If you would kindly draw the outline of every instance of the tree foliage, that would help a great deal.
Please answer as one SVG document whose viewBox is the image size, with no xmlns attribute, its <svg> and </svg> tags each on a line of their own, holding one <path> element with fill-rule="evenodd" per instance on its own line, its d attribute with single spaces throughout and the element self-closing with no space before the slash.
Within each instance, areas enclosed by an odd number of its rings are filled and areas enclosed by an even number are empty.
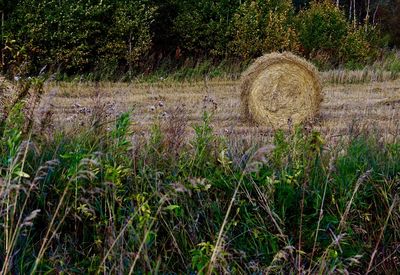
<svg viewBox="0 0 400 275">
<path fill-rule="evenodd" d="M 216 1 L 204 0 L 178 0 L 176 3 L 178 14 L 174 22 L 174 30 L 179 38 L 179 46 L 192 54 L 200 53 L 203 54 L 210 54 L 214 56 L 222 56 L 227 53 L 227 46 L 230 40 L 230 35 L 229 30 L 232 18 L 240 2 L 237 0 L 233 1 L 227 0 Z"/>
<path fill-rule="evenodd" d="M 348 26 L 344 13 L 332 3 L 328 1 L 321 2 L 323 3 L 313 2 L 310 8 L 301 12 L 298 17 L 299 38 L 306 54 L 310 54 L 316 51 L 320 51 L 335 52 L 339 47 L 342 40 L 346 34 Z"/>
<path fill-rule="evenodd" d="M 356 0 L 356 9 L 346 0 L 335 1 L 331 0 L 293 0 L 136 0 L 127 1 L 119 0 L 20 0 L 14 1 L 0 0 L 0 10 L 4 16 L 4 23 L 1 42 L 3 71 L 13 71 L 19 66 L 18 72 L 37 73 L 45 64 L 50 71 L 60 71 L 70 74 L 78 74 L 106 70 L 114 73 L 139 70 L 146 71 L 152 70 L 166 58 L 184 65 L 186 58 L 220 60 L 233 57 L 244 60 L 256 57 L 267 52 L 288 50 L 313 58 L 318 62 L 322 59 L 331 66 L 349 62 L 354 63 L 364 63 L 373 57 L 379 44 L 378 30 L 386 34 L 392 45 L 398 43 L 398 17 L 395 12 L 400 5 L 398 0 L 371 0 L 368 13 L 366 4 Z"/>
<path fill-rule="evenodd" d="M 336 64 L 340 63 L 356 65 L 361 64 L 375 57 L 376 50 L 371 42 L 377 42 L 370 39 L 370 33 L 376 31 L 367 24 L 358 26 L 346 20 L 346 15 L 340 8 L 330 1 L 325 0 L 321 2 L 313 1 L 309 8 L 300 12 L 297 18 L 300 42 L 306 55 L 323 63 Z"/>
<path fill-rule="evenodd" d="M 21 0 L 16 7 L 12 17 L 7 24 L 8 35 L 29 49 L 33 64 L 36 68 L 45 64 L 50 64 L 54 66 L 59 66 L 71 73 L 77 73 L 92 69 L 94 65 L 103 59 L 115 59 L 122 63 L 132 64 L 137 61 L 142 54 L 147 54 L 151 44 L 150 26 L 154 10 L 150 6 L 149 0 L 138 0 L 127 3 L 121 0 L 116 1 L 108 0 L 93 1 L 77 0 L 66 1 L 52 0 Z"/>
<path fill-rule="evenodd" d="M 264 1 L 258 1 L 246 0 L 239 8 L 234 18 L 233 22 L 234 38 L 231 44 L 233 51 L 239 56 L 243 58 L 248 58 L 258 56 L 265 52 L 269 52 L 287 50 L 296 52 L 298 48 L 297 33 L 293 25 L 293 9 L 290 1 L 274 1 L 270 0 Z"/>
</svg>

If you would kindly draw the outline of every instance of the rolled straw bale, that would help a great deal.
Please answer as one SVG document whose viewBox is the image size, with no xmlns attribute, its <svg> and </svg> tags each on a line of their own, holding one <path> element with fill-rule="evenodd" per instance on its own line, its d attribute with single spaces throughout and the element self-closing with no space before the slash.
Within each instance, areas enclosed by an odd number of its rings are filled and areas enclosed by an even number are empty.
<svg viewBox="0 0 400 275">
<path fill-rule="evenodd" d="M 298 124 L 315 116 L 319 111 L 320 103 L 322 99 L 321 94 L 321 84 L 317 69 L 311 64 L 305 60 L 288 52 L 283 53 L 277 53 L 267 54 L 259 58 L 243 73 L 242 78 L 241 95 L 244 108 L 245 116 L 260 125 L 276 128 L 287 128 L 289 119 L 294 124 Z"/>
</svg>

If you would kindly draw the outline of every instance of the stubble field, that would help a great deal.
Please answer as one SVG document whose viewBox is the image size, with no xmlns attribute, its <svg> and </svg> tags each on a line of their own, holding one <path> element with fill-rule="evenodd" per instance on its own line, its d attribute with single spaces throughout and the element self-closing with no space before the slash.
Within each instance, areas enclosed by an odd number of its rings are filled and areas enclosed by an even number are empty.
<svg viewBox="0 0 400 275">
<path fill-rule="evenodd" d="M 212 123 L 214 131 L 218 134 L 233 134 L 245 139 L 258 140 L 269 136 L 275 130 L 267 127 L 259 127 L 243 116 L 240 98 L 240 80 L 205 80 L 194 82 L 159 82 L 150 84 L 136 83 L 110 83 L 106 82 L 96 83 L 52 83 L 46 87 L 47 92 L 40 110 L 50 108 L 54 113 L 56 126 L 63 127 L 85 121 L 85 118 L 101 105 L 102 110 L 109 115 L 117 114 L 121 112 L 131 111 L 135 130 L 144 132 L 158 119 L 166 119 L 176 109 L 186 121 L 189 129 L 193 125 L 201 121 L 204 110 L 213 114 Z M 400 102 L 400 80 L 386 79 L 379 81 L 370 80 L 363 81 L 358 74 L 356 78 L 340 79 L 334 83 L 334 73 L 324 74 L 322 76 L 323 82 L 323 99 L 320 113 L 313 122 L 307 123 L 305 127 L 312 128 L 322 133 L 326 139 L 347 135 L 349 131 L 362 130 L 372 130 L 389 139 L 399 136 Z"/>
</svg>

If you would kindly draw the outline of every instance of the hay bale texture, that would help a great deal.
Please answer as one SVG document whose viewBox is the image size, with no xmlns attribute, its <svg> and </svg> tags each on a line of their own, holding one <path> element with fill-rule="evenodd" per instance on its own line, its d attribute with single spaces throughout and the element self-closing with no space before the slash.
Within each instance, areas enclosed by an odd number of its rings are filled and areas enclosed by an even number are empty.
<svg viewBox="0 0 400 275">
<path fill-rule="evenodd" d="M 275 128 L 288 128 L 289 121 L 296 125 L 314 117 L 319 112 L 320 104 L 322 100 L 321 93 L 321 84 L 317 69 L 311 64 L 305 60 L 291 53 L 286 52 L 284 53 L 277 53 L 267 54 L 259 58 L 243 73 L 242 78 L 241 95 L 244 108 L 245 116 L 260 125 Z"/>
</svg>

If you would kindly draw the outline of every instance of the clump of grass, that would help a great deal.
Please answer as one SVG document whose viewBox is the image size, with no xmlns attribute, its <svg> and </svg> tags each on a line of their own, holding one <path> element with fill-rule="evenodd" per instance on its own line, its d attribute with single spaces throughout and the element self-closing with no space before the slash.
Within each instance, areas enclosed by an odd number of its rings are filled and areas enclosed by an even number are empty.
<svg viewBox="0 0 400 275">
<path fill-rule="evenodd" d="M 26 100 L 21 100 L 11 108 L 1 132 L 0 207 L 0 267 L 3 273 L 63 272 L 68 273 L 262 273 L 394 273 L 399 267 L 399 204 L 400 146 L 399 142 L 383 143 L 377 135 L 358 133 L 333 146 L 327 144 L 319 133 L 299 128 L 276 132 L 272 144 L 243 144 L 241 149 L 232 146 L 242 144 L 214 135 L 211 115 L 205 112 L 202 121 L 193 127 L 191 136 L 186 130 L 187 120 L 179 107 L 156 120 L 149 136 L 133 131 L 134 113 L 125 113 L 104 117 L 104 107 L 100 100 L 83 125 L 68 131 L 41 134 L 42 121 L 25 124 L 29 120 L 21 110 L 27 107 Z"/>
</svg>

